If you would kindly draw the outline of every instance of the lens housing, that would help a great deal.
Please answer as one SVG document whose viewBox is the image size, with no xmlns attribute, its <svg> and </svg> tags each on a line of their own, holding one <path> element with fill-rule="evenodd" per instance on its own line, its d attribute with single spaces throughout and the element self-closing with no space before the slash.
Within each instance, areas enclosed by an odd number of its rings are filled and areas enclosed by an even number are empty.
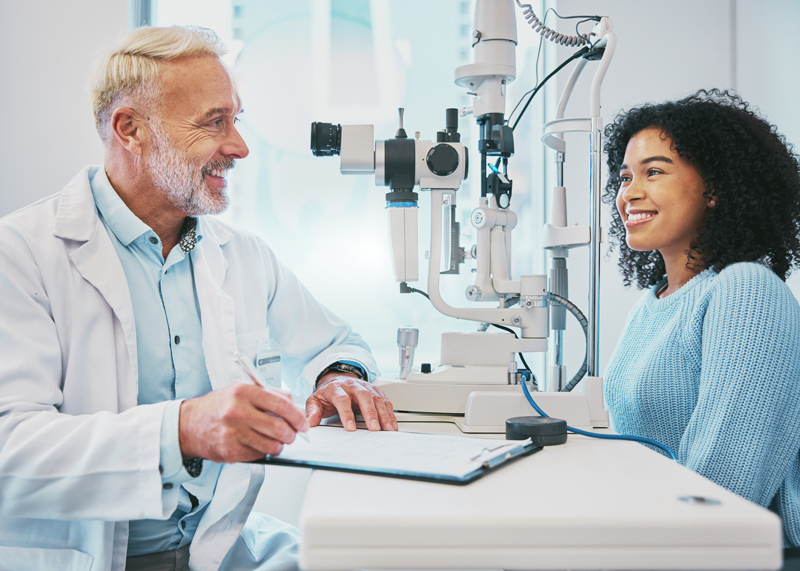
<svg viewBox="0 0 800 571">
<path fill-rule="evenodd" d="M 342 130 L 339 124 L 334 125 L 329 123 L 313 122 L 311 125 L 311 151 L 314 156 L 331 156 L 340 154 L 341 146 L 341 136 Z"/>
</svg>

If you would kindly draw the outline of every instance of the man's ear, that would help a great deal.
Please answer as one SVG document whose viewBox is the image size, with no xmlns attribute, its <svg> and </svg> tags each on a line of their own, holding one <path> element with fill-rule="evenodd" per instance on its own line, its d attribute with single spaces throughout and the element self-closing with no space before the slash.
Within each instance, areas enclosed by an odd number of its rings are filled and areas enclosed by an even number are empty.
<svg viewBox="0 0 800 571">
<path fill-rule="evenodd" d="M 123 147 L 134 155 L 142 156 L 145 143 L 149 136 L 149 129 L 145 126 L 146 120 L 141 115 L 131 108 L 122 106 L 115 109 L 112 114 L 110 124 L 112 137 Z"/>
</svg>

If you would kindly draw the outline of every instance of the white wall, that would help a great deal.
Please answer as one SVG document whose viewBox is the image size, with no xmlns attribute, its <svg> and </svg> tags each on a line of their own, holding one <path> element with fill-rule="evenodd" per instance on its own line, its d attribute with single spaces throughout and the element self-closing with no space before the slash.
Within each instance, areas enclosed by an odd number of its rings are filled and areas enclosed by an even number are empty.
<svg viewBox="0 0 800 571">
<path fill-rule="evenodd" d="M 611 16 L 618 39 L 617 50 L 603 84 L 602 113 L 605 123 L 611 122 L 618 111 L 648 101 L 661 101 L 681 97 L 702 88 L 735 88 L 774 122 L 790 141 L 800 145 L 800 120 L 794 95 L 800 87 L 800 80 L 790 67 L 800 60 L 800 43 L 792 26 L 800 15 L 800 3 L 790 0 L 778 0 L 767 3 L 754 0 L 670 0 L 641 0 L 634 2 L 615 0 L 558 0 L 557 9 L 560 15 L 595 14 Z M 615 253 L 607 256 L 608 247 L 604 244 L 601 275 L 601 299 L 600 374 L 604 373 L 629 311 L 642 294 L 635 287 L 623 288 Z M 565 179 L 569 194 L 570 224 L 587 222 L 588 138 L 581 134 L 569 135 Z M 586 307 L 587 283 L 587 259 L 584 251 L 574 251 L 568 262 L 571 274 L 570 296 L 581 308 Z M 567 109 L 567 116 L 586 116 L 588 112 L 588 89 L 595 65 L 586 67 Z M 573 323 L 567 333 L 566 365 L 570 376 L 582 359 L 582 333 Z M 574 33 L 574 19 L 558 25 L 560 32 Z M 800 276 L 788 280 L 796 295 L 800 294 Z M 573 48 L 559 48 L 558 61 L 564 60 Z M 604 207 L 603 226 L 609 226 L 608 207 Z M 560 89 L 566 82 L 568 74 L 560 74 L 559 79 Z"/>
<path fill-rule="evenodd" d="M 0 185 L 0 217 L 39 199 L 59 191 L 85 164 L 102 162 L 102 147 L 95 130 L 86 87 L 91 65 L 102 52 L 112 47 L 127 28 L 128 0 L 32 1 L 4 1 L 0 29 L 0 107 L 3 111 L 4 136 L 0 138 L 0 169 L 3 173 L 3 181 Z"/>
</svg>

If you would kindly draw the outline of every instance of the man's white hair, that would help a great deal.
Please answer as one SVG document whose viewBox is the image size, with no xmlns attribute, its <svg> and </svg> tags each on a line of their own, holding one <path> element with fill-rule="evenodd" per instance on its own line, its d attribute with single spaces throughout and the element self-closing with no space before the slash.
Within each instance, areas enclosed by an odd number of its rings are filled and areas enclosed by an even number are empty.
<svg viewBox="0 0 800 571">
<path fill-rule="evenodd" d="M 110 140 L 109 123 L 114 108 L 125 100 L 142 107 L 143 112 L 152 113 L 158 97 L 160 62 L 193 56 L 223 56 L 228 50 L 213 30 L 196 26 L 172 26 L 168 27 L 143 27 L 132 31 L 123 38 L 117 50 L 105 56 L 97 63 L 90 85 L 90 91 L 96 127 L 106 147 Z"/>
</svg>

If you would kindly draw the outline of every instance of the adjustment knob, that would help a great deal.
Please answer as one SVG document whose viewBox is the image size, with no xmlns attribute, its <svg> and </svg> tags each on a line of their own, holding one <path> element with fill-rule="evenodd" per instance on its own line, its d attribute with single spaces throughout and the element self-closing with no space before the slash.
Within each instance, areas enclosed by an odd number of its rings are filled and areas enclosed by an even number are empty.
<svg viewBox="0 0 800 571">
<path fill-rule="evenodd" d="M 426 158 L 426 163 L 430 171 L 437 176 L 447 176 L 453 173 L 457 168 L 459 164 L 459 158 L 457 150 L 451 145 L 442 143 L 433 146 L 429 151 Z"/>
</svg>

